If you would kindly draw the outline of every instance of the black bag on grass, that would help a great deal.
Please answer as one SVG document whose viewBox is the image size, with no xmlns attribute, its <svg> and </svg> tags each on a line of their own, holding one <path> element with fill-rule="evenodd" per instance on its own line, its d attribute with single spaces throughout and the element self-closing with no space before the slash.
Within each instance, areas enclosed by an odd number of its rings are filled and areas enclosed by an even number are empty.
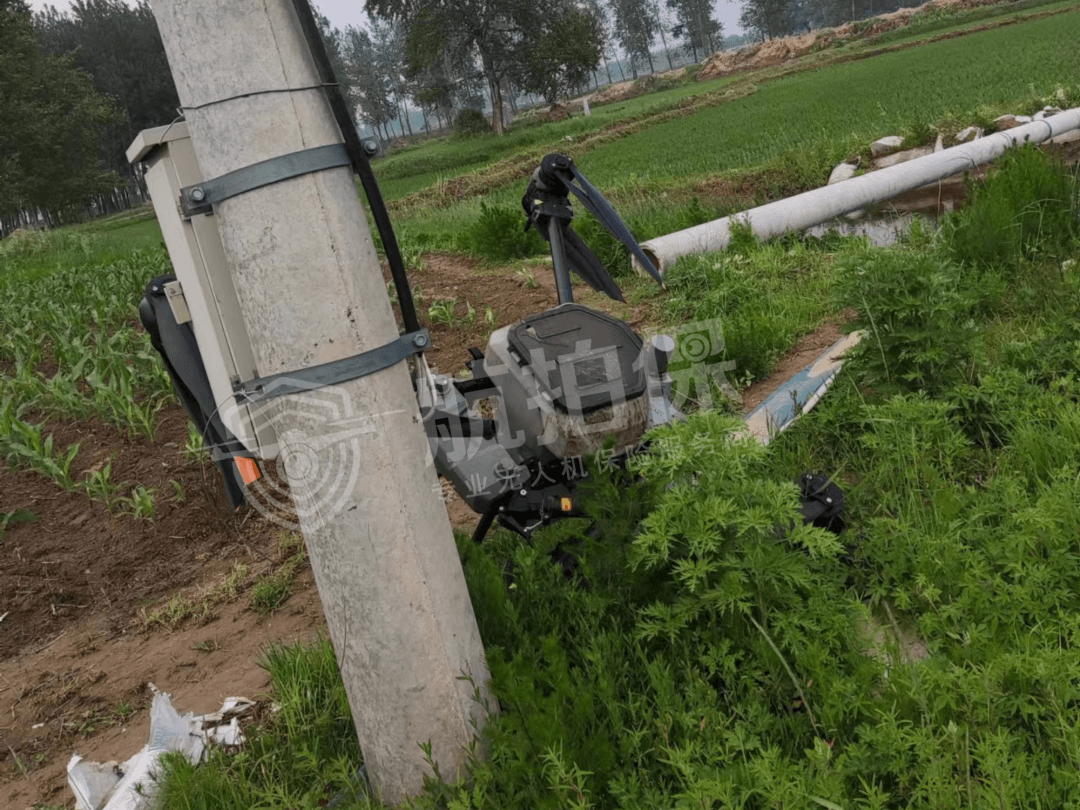
<svg viewBox="0 0 1080 810">
<path fill-rule="evenodd" d="M 846 525 L 842 515 L 844 503 L 844 492 L 826 476 L 813 473 L 804 473 L 798 481 L 801 497 L 801 511 L 805 522 L 838 534 L 844 531 Z"/>
</svg>

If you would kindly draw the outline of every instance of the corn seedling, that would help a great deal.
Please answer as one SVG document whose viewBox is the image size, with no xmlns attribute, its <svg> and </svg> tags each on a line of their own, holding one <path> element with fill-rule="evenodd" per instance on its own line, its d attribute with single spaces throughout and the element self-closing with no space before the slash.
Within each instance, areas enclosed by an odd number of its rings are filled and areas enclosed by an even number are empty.
<svg viewBox="0 0 1080 810">
<path fill-rule="evenodd" d="M 121 503 L 121 494 L 129 485 L 125 482 L 115 482 L 111 480 L 112 464 L 112 459 L 109 459 L 100 469 L 89 472 L 83 480 L 82 485 L 85 492 L 90 499 L 102 503 L 111 514 Z"/>
<path fill-rule="evenodd" d="M 7 418 L 2 420 L 0 428 L 7 428 L 7 436 L 0 432 L 0 451 L 9 461 L 34 471 L 51 480 L 66 491 L 73 491 L 79 486 L 72 475 L 74 461 L 80 450 L 80 445 L 76 442 L 62 451 L 54 449 L 53 435 L 43 436 L 43 426 L 27 423 L 9 413 Z"/>
<path fill-rule="evenodd" d="M 155 489 L 136 485 L 129 496 L 120 496 L 115 500 L 121 507 L 123 512 L 135 518 L 152 522 L 156 520 L 156 510 L 154 502 Z"/>
<path fill-rule="evenodd" d="M 523 267 L 515 271 L 515 275 L 526 289 L 535 289 L 540 285 L 534 273 L 526 267 Z"/>
<path fill-rule="evenodd" d="M 182 484 L 173 478 L 170 482 L 173 492 L 172 500 L 176 503 L 182 503 L 186 502 L 186 494 Z"/>
<path fill-rule="evenodd" d="M 18 523 L 29 523 L 38 521 L 39 517 L 30 510 L 19 508 L 10 512 L 0 513 L 0 540 L 2 540 L 5 534 L 10 527 Z"/>
<path fill-rule="evenodd" d="M 207 454 L 203 437 L 198 428 L 193 422 L 187 421 L 187 437 L 182 452 L 183 457 L 188 464 L 200 464 L 207 458 Z"/>
<path fill-rule="evenodd" d="M 456 298 L 440 299 L 436 301 L 429 307 L 428 312 L 429 316 L 433 322 L 452 327 L 456 322 L 455 313 L 457 302 Z"/>
</svg>

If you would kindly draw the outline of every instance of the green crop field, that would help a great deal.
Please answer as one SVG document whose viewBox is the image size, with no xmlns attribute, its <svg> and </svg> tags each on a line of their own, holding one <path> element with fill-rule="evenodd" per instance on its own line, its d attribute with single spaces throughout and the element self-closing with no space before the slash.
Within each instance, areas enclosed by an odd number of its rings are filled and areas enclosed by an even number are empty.
<svg viewBox="0 0 1080 810">
<path fill-rule="evenodd" d="M 166 402 L 174 401 L 171 382 L 145 331 L 136 322 L 135 304 L 150 278 L 171 271 L 167 255 L 161 247 L 146 249 L 135 247 L 161 237 L 155 220 L 115 228 L 93 227 L 16 237 L 0 243 L 0 359 L 7 371 L 0 375 L 0 455 L 13 465 L 34 470 L 68 491 L 78 491 L 112 509 L 121 509 L 138 489 L 134 483 L 111 480 L 109 465 L 84 478 L 78 475 L 79 443 L 55 447 L 52 436 L 44 432 L 45 423 L 52 419 L 99 420 L 130 434 L 154 438 L 157 415 Z"/>
<path fill-rule="evenodd" d="M 817 150 L 832 143 L 834 155 L 883 135 L 910 131 L 913 127 L 1009 107 L 1029 113 L 1060 86 L 1077 93 L 1080 68 L 1080 13 L 1071 13 L 1010 27 L 988 31 L 793 76 L 763 85 L 755 94 L 680 120 L 671 121 L 590 151 L 582 161 L 593 181 L 608 189 L 629 183 L 628 169 L 642 181 L 670 181 L 761 165 L 789 151 Z M 672 149 L 678 143 L 693 144 L 692 148 Z"/>
<path fill-rule="evenodd" d="M 0 289 L 13 283 L 47 275 L 56 270 L 86 265 L 100 265 L 127 258 L 134 250 L 156 248 L 162 245 L 161 231 L 150 210 L 146 209 L 136 213 L 97 222 L 92 224 L 60 229 L 52 233 L 28 231 L 15 238 L 0 242 Z"/>
<path fill-rule="evenodd" d="M 1028 1 L 1018 0 L 1005 7 L 999 6 L 979 7 L 968 9 L 954 7 L 938 9 L 921 16 L 906 26 L 874 36 L 872 42 L 874 46 L 898 44 L 917 41 L 940 32 L 958 32 L 988 25 L 988 21 L 998 24 L 1027 17 L 1035 10 L 1040 13 L 1076 7 L 1070 0 L 1046 3 L 1041 0 Z"/>
<path fill-rule="evenodd" d="M 386 198 L 392 200 L 436 183 L 489 165 L 526 147 L 544 144 L 574 152 L 573 140 L 615 123 L 641 118 L 672 108 L 681 101 L 715 91 L 743 75 L 702 82 L 689 81 L 673 88 L 594 108 L 590 119 L 578 113 L 571 119 L 547 125 L 534 120 L 516 127 L 504 138 L 491 136 L 443 140 L 411 147 L 377 162 L 376 167 Z M 989 24 L 1000 24 L 1023 16 L 1052 13 L 1077 7 L 1074 0 L 1060 2 L 1029 2 L 923 13 L 907 26 L 867 39 L 843 40 L 835 49 L 805 56 L 799 61 L 809 68 L 838 59 L 844 59 L 941 34 L 952 35 Z M 926 71 L 952 70 L 946 62 L 957 58 L 966 60 L 971 72 L 942 83 L 943 93 L 968 90 L 966 82 L 988 63 L 998 65 L 987 78 L 989 84 L 999 79 L 1001 68 L 1010 64 L 1014 54 L 991 49 L 998 47 L 1015 48 L 1024 53 L 1023 64 L 1015 64 L 1015 76 L 1024 76 L 1031 62 L 1039 62 L 1040 49 L 1028 47 L 1027 39 L 1041 41 L 1042 32 L 1025 27 L 1027 33 L 990 40 L 955 53 L 918 50 L 920 56 L 914 60 Z M 1076 56 L 1067 46 L 1075 32 L 1075 21 L 1065 24 L 1061 39 L 1070 52 L 1062 65 L 1044 64 L 1033 76 L 1046 73 L 1056 81 L 1071 85 Z M 919 88 L 900 73 L 891 79 L 905 97 Z M 1005 96 L 995 100 L 1009 104 L 1023 97 L 1014 95 L 1015 81 L 1009 80 L 1002 86 Z M 881 72 L 889 74 L 906 69 L 908 63 L 902 60 L 898 63 L 886 62 Z M 778 71 L 766 68 L 750 75 L 768 82 Z M 977 106 L 951 105 L 943 109 L 971 113 Z M 854 98 L 856 112 L 845 115 L 846 121 L 860 116 L 861 99 Z M 916 121 L 933 122 L 935 115 L 921 110 Z M 811 86 L 818 95 L 830 95 L 831 89 Z M 648 156 L 636 154 L 635 159 L 648 161 Z M 901 120 L 895 125 L 904 126 L 912 122 Z M 1020 93 L 1030 88 L 1021 82 Z M 746 136 L 735 139 L 741 144 Z"/>
<path fill-rule="evenodd" d="M 943 122 L 946 136 L 971 123 L 987 124 L 1004 112 L 1031 113 L 1048 103 L 1067 104 L 1080 100 L 1080 12 L 1071 12 L 796 74 L 762 83 L 752 94 L 632 133 L 579 154 L 572 142 L 551 146 L 574 157 L 588 178 L 618 202 L 641 240 L 664 233 L 664 215 L 673 203 L 658 196 L 667 193 L 679 204 L 686 204 L 688 185 L 747 172 L 762 174 L 758 189 L 768 195 L 823 185 L 832 166 L 850 154 L 865 152 L 870 141 L 887 134 L 933 136 L 932 126 Z M 525 183 L 519 179 L 508 185 L 490 185 L 482 196 L 418 209 L 395 216 L 404 239 L 426 248 L 468 249 L 462 237 L 479 218 L 481 202 L 506 209 L 516 208 Z M 413 161 L 420 161 L 427 146 L 411 151 Z M 437 146 L 448 152 L 456 147 L 451 143 Z"/>
<path fill-rule="evenodd" d="M 723 78 L 700 83 L 691 82 L 617 103 L 596 107 L 588 118 L 580 112 L 561 122 L 545 123 L 540 120 L 515 126 L 504 138 L 484 137 L 445 140 L 408 148 L 376 162 L 375 166 L 382 190 L 388 200 L 393 200 L 446 179 L 489 165 L 524 148 L 540 144 L 561 142 L 571 143 L 574 139 L 624 119 L 644 116 L 667 108 L 684 99 L 721 88 L 732 80 Z"/>
</svg>

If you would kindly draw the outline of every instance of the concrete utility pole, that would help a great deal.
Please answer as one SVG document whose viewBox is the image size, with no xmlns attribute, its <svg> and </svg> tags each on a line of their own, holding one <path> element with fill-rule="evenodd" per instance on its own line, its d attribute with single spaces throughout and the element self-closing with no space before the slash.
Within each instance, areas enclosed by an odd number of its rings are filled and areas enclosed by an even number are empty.
<svg viewBox="0 0 1080 810">
<path fill-rule="evenodd" d="M 465 749 L 485 719 L 486 709 L 473 697 L 477 688 L 484 699 L 488 678 L 481 641 L 434 470 L 427 462 L 427 443 L 404 362 L 372 375 L 303 395 L 285 395 L 268 406 L 286 456 L 292 449 L 309 464 L 304 475 L 286 469 L 370 777 L 384 801 L 395 803 L 420 791 L 427 768 L 419 744 L 428 742 L 443 775 L 452 780 L 466 760 Z M 261 376 L 292 371 L 391 344 L 398 334 L 371 237 L 350 168 L 340 167 L 294 178 L 225 200 L 215 213 Z M 260 161 L 342 140 L 322 89 L 305 89 L 320 83 L 290 0 L 151 0 L 203 175 L 207 180 Z M 360 469 L 333 510 L 313 515 L 301 507 L 319 502 L 310 468 L 333 470 L 339 446 L 319 446 L 326 431 L 325 406 L 354 421 L 349 440 L 361 455 Z"/>
</svg>

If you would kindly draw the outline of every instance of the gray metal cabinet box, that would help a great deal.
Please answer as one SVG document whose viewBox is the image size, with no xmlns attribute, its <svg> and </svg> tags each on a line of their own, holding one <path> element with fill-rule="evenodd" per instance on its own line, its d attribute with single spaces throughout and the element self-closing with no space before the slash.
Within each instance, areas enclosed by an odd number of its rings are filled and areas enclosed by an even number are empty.
<svg viewBox="0 0 1080 810">
<path fill-rule="evenodd" d="M 254 456 L 265 458 L 276 458 L 278 450 L 273 428 L 263 420 L 256 419 L 248 406 L 238 403 L 234 395 L 233 382 L 259 376 L 247 331 L 213 214 L 183 219 L 179 207 L 180 189 L 204 181 L 196 159 L 186 123 L 180 122 L 168 126 L 145 130 L 138 135 L 127 151 L 129 163 L 142 162 L 145 167 L 145 177 L 157 217 L 181 290 L 168 292 L 177 321 L 184 322 L 183 309 L 186 305 L 219 412 L 226 425 Z"/>
</svg>

